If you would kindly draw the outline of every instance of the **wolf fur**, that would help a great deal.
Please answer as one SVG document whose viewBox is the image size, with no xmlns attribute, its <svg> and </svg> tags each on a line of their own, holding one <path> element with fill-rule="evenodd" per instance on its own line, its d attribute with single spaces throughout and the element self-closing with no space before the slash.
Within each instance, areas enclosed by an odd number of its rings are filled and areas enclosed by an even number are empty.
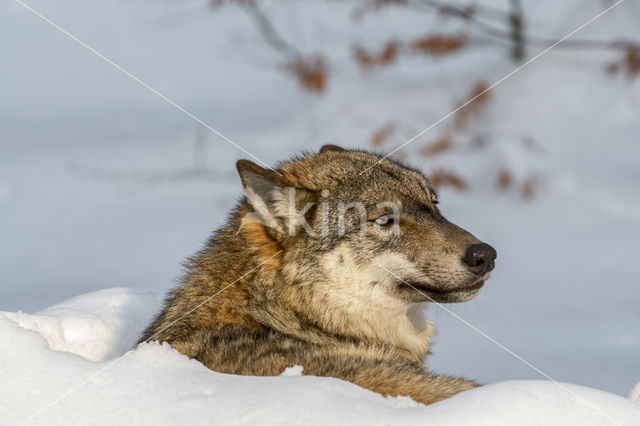
<svg viewBox="0 0 640 426">
<path fill-rule="evenodd" d="M 445 220 L 438 210 L 436 196 L 427 179 L 420 172 L 370 152 L 345 150 L 329 144 L 315 154 L 308 154 L 280 164 L 277 170 L 268 170 L 246 160 L 239 161 L 237 166 L 246 194 L 231 214 L 227 224 L 215 232 L 201 251 L 186 262 L 186 272 L 180 285 L 169 294 L 164 307 L 139 340 L 168 342 L 172 347 L 218 372 L 247 375 L 274 376 L 295 365 L 303 366 L 303 374 L 336 377 L 385 395 L 405 395 L 428 405 L 478 385 L 468 380 L 430 374 L 423 363 L 436 328 L 423 316 L 427 302 L 456 302 L 469 300 L 478 293 L 494 263 L 479 275 L 462 261 L 468 246 L 481 243 L 474 236 Z M 384 232 L 380 216 L 392 217 L 395 230 Z M 365 207 L 357 210 L 354 203 Z"/>
</svg>

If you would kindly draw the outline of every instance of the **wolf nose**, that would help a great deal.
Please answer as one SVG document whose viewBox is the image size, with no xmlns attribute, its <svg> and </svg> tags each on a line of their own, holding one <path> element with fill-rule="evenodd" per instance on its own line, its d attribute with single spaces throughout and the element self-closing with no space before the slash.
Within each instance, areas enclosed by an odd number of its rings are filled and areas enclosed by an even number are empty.
<svg viewBox="0 0 640 426">
<path fill-rule="evenodd" d="M 462 260 L 469 268 L 472 272 L 478 275 L 483 275 L 494 269 L 497 253 L 495 249 L 486 243 L 482 243 L 478 244 L 475 244 L 468 247 Z"/>
</svg>

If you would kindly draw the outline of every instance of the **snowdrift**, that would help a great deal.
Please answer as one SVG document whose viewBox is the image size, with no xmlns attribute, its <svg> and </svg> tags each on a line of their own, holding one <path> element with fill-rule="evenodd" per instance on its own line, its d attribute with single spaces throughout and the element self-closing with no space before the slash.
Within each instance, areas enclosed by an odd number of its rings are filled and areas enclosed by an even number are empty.
<svg viewBox="0 0 640 426">
<path fill-rule="evenodd" d="M 180 424 L 187 420 L 192 424 L 338 424 L 537 425 L 636 425 L 640 424 L 640 384 L 630 393 L 630 399 L 598 390 L 575 385 L 545 381 L 509 381 L 488 385 L 430 406 L 421 405 L 406 397 L 392 398 L 382 396 L 337 379 L 301 376 L 299 368 L 290 368 L 281 377 L 247 377 L 216 373 L 165 345 L 154 343 L 130 350 L 138 334 L 158 307 L 162 295 L 150 289 L 114 288 L 79 296 L 35 314 L 0 312 L 0 399 L 4 408 L 0 411 L 0 424 L 45 424 L 49 425 Z"/>
</svg>

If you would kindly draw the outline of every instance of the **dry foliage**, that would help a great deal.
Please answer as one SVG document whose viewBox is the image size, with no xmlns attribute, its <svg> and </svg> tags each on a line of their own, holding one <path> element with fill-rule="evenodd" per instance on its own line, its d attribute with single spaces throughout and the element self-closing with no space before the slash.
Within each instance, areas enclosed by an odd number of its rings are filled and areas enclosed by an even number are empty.
<svg viewBox="0 0 640 426">
<path fill-rule="evenodd" d="M 378 67 L 387 66 L 395 62 L 404 47 L 402 43 L 394 40 L 389 40 L 378 53 L 370 51 L 359 45 L 354 45 L 353 50 L 353 54 L 356 62 L 363 70 L 371 70 Z M 417 39 L 409 43 L 409 46 L 412 51 L 419 53 L 440 56 L 450 54 L 460 50 L 467 42 L 467 38 L 462 35 L 451 36 L 439 35 L 432 35 Z"/>
<path fill-rule="evenodd" d="M 395 130 L 395 126 L 393 123 L 389 123 L 373 133 L 371 140 L 371 145 L 375 147 L 379 147 L 392 135 Z"/>
<path fill-rule="evenodd" d="M 504 169 L 499 173 L 496 185 L 499 191 L 504 192 L 514 187 L 521 197 L 527 200 L 534 198 L 537 192 L 539 180 L 537 174 L 531 174 L 525 178 L 521 185 L 516 185 L 515 179 L 511 173 L 508 170 Z"/>
<path fill-rule="evenodd" d="M 288 71 L 292 73 L 297 79 L 301 86 L 305 89 L 313 92 L 320 93 L 324 91 L 326 87 L 328 78 L 328 66 L 323 56 L 317 55 L 305 57 L 299 55 L 289 62 L 286 67 Z"/>
<path fill-rule="evenodd" d="M 410 46 L 414 52 L 438 56 L 447 55 L 456 52 L 462 48 L 467 44 L 468 40 L 466 36 L 462 35 L 449 36 L 445 35 L 430 35 L 416 39 L 411 43 Z"/>
<path fill-rule="evenodd" d="M 633 78 L 640 75 L 640 46 L 634 45 L 630 45 L 625 49 L 624 56 L 619 60 L 608 65 L 607 71 L 612 74 L 616 74 L 621 71 L 625 71 L 628 77 Z"/>
<path fill-rule="evenodd" d="M 427 156 L 433 156 L 445 152 L 449 150 L 453 147 L 454 143 L 452 137 L 449 135 L 445 135 L 431 143 L 424 146 L 420 149 L 420 154 Z"/>
<path fill-rule="evenodd" d="M 388 41 L 379 52 L 375 53 L 369 51 L 358 45 L 353 46 L 353 52 L 355 60 L 362 69 L 366 70 L 370 70 L 374 68 L 388 65 L 394 62 L 397 58 L 400 45 L 395 41 Z"/>
<path fill-rule="evenodd" d="M 455 125 L 459 128 L 465 126 L 472 117 L 477 116 L 486 105 L 490 99 L 489 86 L 486 82 L 480 81 L 473 88 L 466 101 L 462 103 L 462 107 L 455 113 Z"/>
<path fill-rule="evenodd" d="M 441 170 L 442 171 L 437 171 L 431 174 L 430 179 L 431 183 L 434 188 L 439 189 L 446 186 L 452 187 L 460 191 L 465 191 L 470 187 L 465 180 L 456 173 L 451 171 Z"/>
<path fill-rule="evenodd" d="M 508 170 L 503 170 L 498 174 L 497 185 L 498 189 L 502 191 L 505 191 L 513 185 L 513 178 L 511 174 Z"/>
</svg>

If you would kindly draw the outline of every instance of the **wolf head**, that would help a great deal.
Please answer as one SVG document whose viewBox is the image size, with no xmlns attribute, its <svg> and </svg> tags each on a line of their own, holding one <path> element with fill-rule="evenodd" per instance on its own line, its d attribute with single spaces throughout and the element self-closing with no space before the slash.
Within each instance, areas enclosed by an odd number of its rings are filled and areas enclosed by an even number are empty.
<svg viewBox="0 0 640 426">
<path fill-rule="evenodd" d="M 420 333 L 430 335 L 432 330 L 422 316 L 421 302 L 462 302 L 473 298 L 480 290 L 494 266 L 496 251 L 466 231 L 446 220 L 439 211 L 437 197 L 427 178 L 417 170 L 368 152 L 352 151 L 328 145 L 315 154 L 310 154 L 281 164 L 277 170 L 267 170 L 247 160 L 238 161 L 237 166 L 251 210 L 242 219 L 238 232 L 257 224 L 282 251 L 278 281 L 270 291 L 278 300 L 265 301 L 264 318 L 273 323 L 286 323 L 273 318 L 279 315 L 269 303 L 281 305 L 285 299 L 296 316 L 323 329 L 342 334 L 359 333 L 375 340 L 390 341 L 418 353 L 426 349 L 425 344 L 410 341 Z"/>
</svg>

